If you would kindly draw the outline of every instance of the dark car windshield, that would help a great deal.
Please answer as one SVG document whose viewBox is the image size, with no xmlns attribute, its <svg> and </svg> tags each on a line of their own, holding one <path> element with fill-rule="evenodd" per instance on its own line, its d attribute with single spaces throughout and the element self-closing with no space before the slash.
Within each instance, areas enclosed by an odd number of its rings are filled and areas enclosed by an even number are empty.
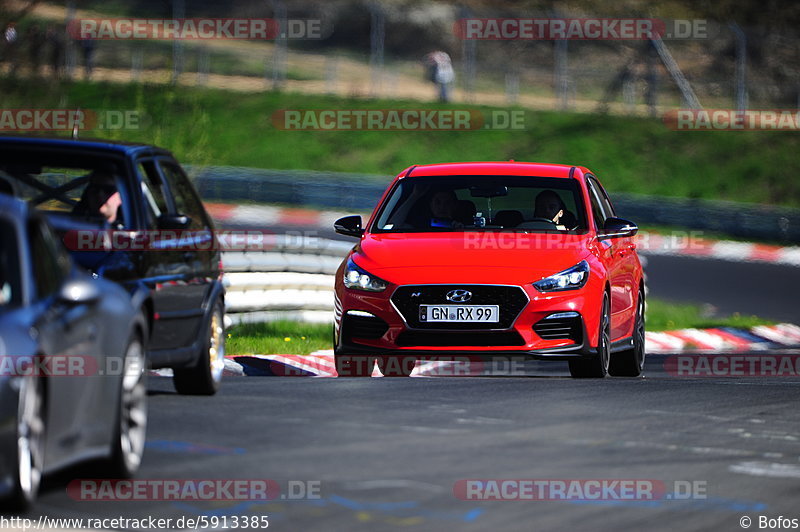
<svg viewBox="0 0 800 532">
<path fill-rule="evenodd" d="M 18 242 L 14 226 L 7 220 L 0 218 L 0 309 L 20 304 L 21 298 L 21 289 L 19 255 Z"/>
<path fill-rule="evenodd" d="M 0 150 L 0 171 L 4 177 L 3 182 L 7 193 L 27 201 L 39 210 L 82 218 L 88 221 L 103 222 L 103 217 L 100 208 L 107 199 L 119 189 L 119 176 L 123 174 L 119 159 L 82 153 L 76 153 L 59 150 L 48 150 L 39 148 L 30 150 L 5 147 Z"/>
<path fill-rule="evenodd" d="M 444 177 L 413 177 L 400 180 L 387 198 L 372 228 L 372 232 L 432 232 L 491 231 L 503 230 L 533 232 L 579 233 L 586 230 L 585 211 L 578 183 L 575 179 L 519 176 L 448 176 Z"/>
</svg>

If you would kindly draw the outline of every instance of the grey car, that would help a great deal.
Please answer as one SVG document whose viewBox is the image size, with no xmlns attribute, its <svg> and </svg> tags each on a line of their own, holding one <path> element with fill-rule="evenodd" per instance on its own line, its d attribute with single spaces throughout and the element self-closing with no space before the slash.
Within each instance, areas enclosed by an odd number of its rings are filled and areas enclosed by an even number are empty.
<svg viewBox="0 0 800 532">
<path fill-rule="evenodd" d="M 96 278 L 75 266 L 42 214 L 0 190 L 0 503 L 4 511 L 24 509 L 35 500 L 42 475 L 87 459 L 107 461 L 105 469 L 115 476 L 131 476 L 138 469 L 143 452 L 147 418 L 145 356 L 146 320 L 136 309 L 129 293 L 115 283 Z"/>
</svg>

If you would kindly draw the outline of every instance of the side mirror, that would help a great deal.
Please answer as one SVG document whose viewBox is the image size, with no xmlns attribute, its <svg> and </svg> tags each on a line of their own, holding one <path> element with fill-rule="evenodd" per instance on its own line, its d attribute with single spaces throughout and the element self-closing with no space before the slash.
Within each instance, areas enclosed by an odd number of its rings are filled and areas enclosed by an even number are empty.
<svg viewBox="0 0 800 532">
<path fill-rule="evenodd" d="M 58 297 L 60 301 L 71 305 L 78 304 L 89 304 L 98 301 L 101 297 L 101 292 L 97 284 L 90 279 L 86 278 L 74 278 L 66 281 L 62 286 L 59 292 Z"/>
<path fill-rule="evenodd" d="M 157 220 L 157 225 L 159 229 L 168 230 L 179 230 L 188 228 L 192 220 L 189 216 L 178 214 L 161 214 Z"/>
<path fill-rule="evenodd" d="M 603 232 L 598 234 L 598 238 L 602 239 L 634 236 L 638 231 L 638 226 L 632 222 L 621 218 L 611 217 L 606 220 L 603 228 Z"/>
<path fill-rule="evenodd" d="M 350 236 L 359 238 L 364 234 L 364 230 L 362 227 L 362 221 L 361 216 L 353 215 L 341 218 L 334 222 L 334 228 L 337 233 L 347 236 Z"/>
</svg>

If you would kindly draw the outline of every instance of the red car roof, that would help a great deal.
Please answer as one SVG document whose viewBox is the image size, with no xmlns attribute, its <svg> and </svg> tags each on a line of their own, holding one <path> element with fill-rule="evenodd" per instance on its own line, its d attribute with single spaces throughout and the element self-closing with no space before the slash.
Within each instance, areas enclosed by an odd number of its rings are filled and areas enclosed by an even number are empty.
<svg viewBox="0 0 800 532">
<path fill-rule="evenodd" d="M 415 166 L 411 169 L 410 176 L 441 176 L 464 175 L 513 175 L 569 178 L 571 168 L 576 168 L 580 175 L 588 170 L 583 167 L 577 167 L 569 165 L 504 161 L 506 162 L 481 162 L 447 163 Z"/>
</svg>

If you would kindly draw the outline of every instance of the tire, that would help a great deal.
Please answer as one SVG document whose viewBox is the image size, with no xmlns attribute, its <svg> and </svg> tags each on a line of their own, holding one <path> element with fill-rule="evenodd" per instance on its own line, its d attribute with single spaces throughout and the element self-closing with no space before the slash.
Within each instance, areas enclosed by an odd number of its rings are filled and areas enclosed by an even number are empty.
<svg viewBox="0 0 800 532">
<path fill-rule="evenodd" d="M 611 357 L 609 369 L 609 374 L 613 376 L 638 377 L 642 374 L 645 360 L 645 313 L 644 294 L 640 290 L 638 297 L 636 314 L 634 323 L 633 338 L 633 347 L 629 349 L 615 353 Z"/>
<path fill-rule="evenodd" d="M 375 356 L 369 355 L 357 355 L 351 356 L 335 355 L 335 361 L 337 373 L 339 377 L 371 377 L 375 364 Z"/>
<path fill-rule="evenodd" d="M 43 377 L 26 376 L 20 381 L 16 433 L 16 443 L 14 455 L 15 468 L 12 477 L 12 492 L 0 502 L 0 507 L 3 511 L 22 512 L 29 508 L 36 499 L 40 487 L 44 463 L 44 453 L 46 428 L 45 421 L 45 385 Z"/>
<path fill-rule="evenodd" d="M 571 376 L 575 378 L 604 378 L 608 372 L 610 356 L 610 303 L 608 294 L 604 293 L 601 309 L 601 315 L 596 356 L 588 359 L 569 360 L 569 368 Z"/>
<path fill-rule="evenodd" d="M 404 356 L 379 356 L 377 360 L 378 368 L 385 377 L 409 377 L 416 365 L 416 360 L 414 357 Z"/>
<path fill-rule="evenodd" d="M 178 393 L 185 395 L 214 395 L 219 389 L 224 368 L 225 352 L 224 314 L 222 300 L 217 300 L 210 313 L 204 341 L 196 363 L 193 367 L 174 369 L 173 382 Z"/>
<path fill-rule="evenodd" d="M 147 395 L 145 350 L 140 336 L 136 333 L 129 342 L 126 349 L 123 375 L 120 381 L 120 392 L 110 461 L 108 472 L 115 478 L 130 478 L 138 471 L 144 451 L 147 422 Z"/>
</svg>

